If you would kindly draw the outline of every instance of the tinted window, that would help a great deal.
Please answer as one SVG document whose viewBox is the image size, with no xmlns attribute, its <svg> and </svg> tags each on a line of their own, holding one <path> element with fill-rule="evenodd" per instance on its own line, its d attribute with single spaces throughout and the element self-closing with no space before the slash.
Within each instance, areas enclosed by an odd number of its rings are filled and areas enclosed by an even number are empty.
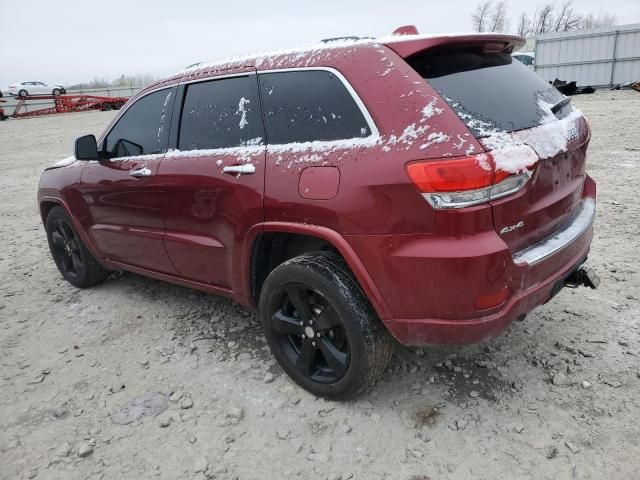
<svg viewBox="0 0 640 480">
<path fill-rule="evenodd" d="M 210 81 L 188 85 L 183 106 L 178 148 L 182 150 L 208 149 L 234 147 L 246 145 L 257 145 L 263 143 L 263 129 L 258 100 L 254 98 L 255 84 L 255 76 L 244 76 Z"/>
<path fill-rule="evenodd" d="M 268 141 L 272 144 L 280 144 L 321 140 L 334 140 L 368 136 L 372 133 L 361 111 L 342 81 L 331 72 L 320 70 L 315 71 L 297 71 L 277 73 L 265 73 L 260 75 L 260 84 Z"/>
<path fill-rule="evenodd" d="M 172 94 L 170 89 L 165 89 L 160 91 L 152 93 L 141 98 L 125 111 L 123 115 L 109 133 L 105 141 L 105 149 L 111 157 L 133 156 L 137 155 L 161 153 L 166 145 L 170 117 L 172 100 Z"/>
<path fill-rule="evenodd" d="M 450 51 L 421 56 L 409 60 L 410 64 L 435 88 L 477 137 L 485 136 L 496 130 L 505 131 L 512 131 L 530 128 L 539 125 L 543 120 L 545 113 L 541 107 L 541 102 L 553 105 L 559 102 L 563 97 L 557 90 L 509 54 L 503 53 L 482 53 L 471 51 Z"/>
</svg>

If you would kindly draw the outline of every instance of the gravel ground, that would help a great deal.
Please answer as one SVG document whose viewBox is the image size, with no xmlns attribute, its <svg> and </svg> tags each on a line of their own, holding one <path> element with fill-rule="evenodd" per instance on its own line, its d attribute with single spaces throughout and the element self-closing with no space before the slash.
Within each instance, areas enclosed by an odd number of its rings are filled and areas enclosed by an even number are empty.
<svg viewBox="0 0 640 480">
<path fill-rule="evenodd" d="M 599 272 L 603 283 L 598 290 L 566 290 L 495 340 L 485 344 L 455 348 L 400 349 L 381 381 L 352 403 L 335 403 L 313 397 L 289 381 L 269 354 L 255 316 L 229 301 L 131 274 L 117 274 L 100 286 L 81 292 L 63 281 L 51 260 L 34 198 L 42 168 L 69 153 L 75 135 L 100 131 L 115 113 L 99 112 L 9 121 L 0 124 L 0 167 L 4 173 L 0 193 L 0 363 L 0 478 L 77 479 L 215 478 L 390 479 L 633 479 L 640 468 L 640 401 L 639 272 L 640 238 L 638 192 L 640 177 L 640 93 L 609 91 L 573 99 L 591 120 L 593 132 L 588 169 L 598 183 L 599 201 L 596 234 L 589 263 Z"/>
</svg>

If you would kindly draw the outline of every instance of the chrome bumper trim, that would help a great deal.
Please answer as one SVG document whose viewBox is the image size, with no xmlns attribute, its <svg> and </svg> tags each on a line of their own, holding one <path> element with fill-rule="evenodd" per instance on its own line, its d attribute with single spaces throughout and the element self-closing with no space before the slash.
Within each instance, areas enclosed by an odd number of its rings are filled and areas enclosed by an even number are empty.
<svg viewBox="0 0 640 480">
<path fill-rule="evenodd" d="M 595 215 L 595 200 L 590 198 L 585 198 L 581 203 L 578 213 L 573 217 L 572 221 L 541 241 L 524 249 L 512 254 L 512 259 L 516 264 L 527 265 L 532 265 L 539 262 L 561 250 L 584 233 L 593 222 Z"/>
</svg>

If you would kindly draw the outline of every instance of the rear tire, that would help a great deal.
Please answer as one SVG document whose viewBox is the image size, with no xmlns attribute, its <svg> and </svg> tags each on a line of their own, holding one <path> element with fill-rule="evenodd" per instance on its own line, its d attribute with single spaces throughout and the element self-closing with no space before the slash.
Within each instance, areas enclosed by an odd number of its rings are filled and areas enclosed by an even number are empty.
<svg viewBox="0 0 640 480">
<path fill-rule="evenodd" d="M 23 89 L 20 89 L 18 93 L 18 97 L 27 97 L 28 95 L 28 94 L 27 90 Z"/>
<path fill-rule="evenodd" d="M 275 268 L 264 281 L 259 302 L 259 313 L 267 341 L 274 356 L 288 375 L 298 384 L 313 394 L 332 399 L 346 399 L 356 395 L 376 381 L 388 365 L 393 353 L 393 341 L 344 262 L 338 255 L 328 252 L 315 252 L 296 257 Z"/>
<path fill-rule="evenodd" d="M 112 104 L 107 102 L 106 102 L 101 105 L 101 110 L 104 111 L 108 111 L 112 110 Z"/>
<path fill-rule="evenodd" d="M 54 207 L 48 214 L 45 225 L 50 252 L 61 274 L 69 283 L 78 288 L 88 288 L 103 281 L 109 276 L 110 272 L 101 266 L 86 247 L 75 229 L 69 216 L 62 207 Z"/>
</svg>

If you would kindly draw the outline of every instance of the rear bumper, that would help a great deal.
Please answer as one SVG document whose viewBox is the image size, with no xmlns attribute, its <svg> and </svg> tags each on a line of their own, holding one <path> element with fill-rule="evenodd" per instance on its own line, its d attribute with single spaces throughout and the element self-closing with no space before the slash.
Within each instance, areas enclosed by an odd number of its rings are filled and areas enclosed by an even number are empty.
<svg viewBox="0 0 640 480">
<path fill-rule="evenodd" d="M 575 269 L 585 262 L 589 248 L 588 244 L 566 265 L 554 275 L 530 288 L 521 291 L 511 296 L 508 302 L 497 312 L 487 316 L 464 320 L 423 319 L 394 319 L 387 322 L 387 326 L 394 337 L 401 343 L 405 345 L 450 344 L 466 344 L 483 342 L 497 336 L 507 328 L 511 322 L 524 315 L 550 300 L 560 290 L 556 287 Z M 588 237 L 590 242 L 592 231 L 589 227 Z"/>
<path fill-rule="evenodd" d="M 400 343 L 408 345 L 477 343 L 497 336 L 514 320 L 548 301 L 558 290 L 565 278 L 586 259 L 593 236 L 592 224 L 595 211 L 595 183 L 587 177 L 580 209 L 572 221 L 546 239 L 520 252 L 511 253 L 505 243 L 495 231 L 485 231 L 475 235 L 443 238 L 427 235 L 413 235 L 378 237 L 346 237 L 354 250 L 361 259 L 381 292 L 391 314 L 389 318 L 382 318 L 388 329 Z M 507 296 L 502 304 L 483 310 L 477 308 L 477 299 L 507 289 Z"/>
</svg>

